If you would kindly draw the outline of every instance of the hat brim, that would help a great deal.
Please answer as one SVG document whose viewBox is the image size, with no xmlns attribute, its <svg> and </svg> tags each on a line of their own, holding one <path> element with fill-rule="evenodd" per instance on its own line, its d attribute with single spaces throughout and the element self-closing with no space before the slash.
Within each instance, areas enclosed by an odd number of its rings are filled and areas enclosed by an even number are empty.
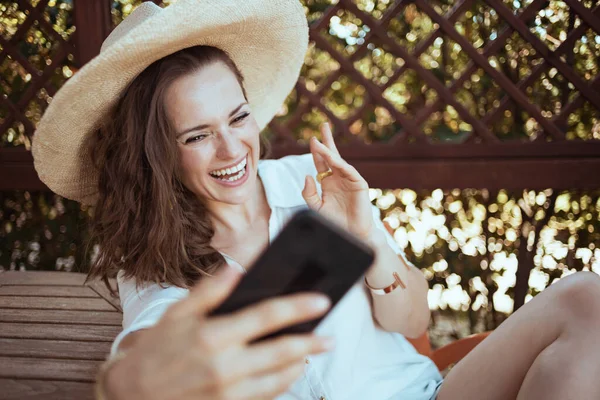
<svg viewBox="0 0 600 400">
<path fill-rule="evenodd" d="M 308 45 L 308 27 L 303 8 L 297 0 L 272 1 L 256 0 L 218 0 L 204 1 L 180 0 L 134 28 L 88 63 L 63 85 L 51 102 L 39 123 L 32 142 L 32 151 L 35 168 L 41 180 L 57 194 L 86 204 L 93 204 L 97 197 L 97 173 L 89 157 L 86 142 L 109 112 L 130 82 L 152 63 L 182 49 L 199 45 L 210 45 L 224 50 L 232 59 L 244 77 L 246 92 L 255 117 L 262 130 L 277 112 L 297 81 Z"/>
</svg>

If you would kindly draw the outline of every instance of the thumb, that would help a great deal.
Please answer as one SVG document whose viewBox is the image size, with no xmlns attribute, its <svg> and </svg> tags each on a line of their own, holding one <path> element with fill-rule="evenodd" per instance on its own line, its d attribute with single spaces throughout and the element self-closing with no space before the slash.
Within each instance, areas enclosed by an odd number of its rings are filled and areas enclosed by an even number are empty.
<svg viewBox="0 0 600 400">
<path fill-rule="evenodd" d="M 233 291 L 243 274 L 230 266 L 226 266 L 213 277 L 206 276 L 190 290 L 188 297 L 170 307 L 168 313 L 170 317 L 175 319 L 187 317 L 193 315 L 197 317 L 205 315 L 224 301 Z"/>
<path fill-rule="evenodd" d="M 303 190 L 302 195 L 307 204 L 310 208 L 318 211 L 321 207 L 322 201 L 318 194 L 316 184 L 312 176 L 306 176 L 305 181 L 305 185 Z"/>
</svg>

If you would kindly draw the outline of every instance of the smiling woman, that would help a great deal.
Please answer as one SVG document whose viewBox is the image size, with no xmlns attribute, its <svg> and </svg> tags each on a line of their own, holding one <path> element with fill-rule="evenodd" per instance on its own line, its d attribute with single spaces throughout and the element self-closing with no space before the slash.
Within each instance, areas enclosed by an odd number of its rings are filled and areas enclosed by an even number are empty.
<svg viewBox="0 0 600 400">
<path fill-rule="evenodd" d="M 99 172 L 99 195 L 92 227 L 98 242 L 103 244 L 91 276 L 115 276 L 127 259 L 126 276 L 152 282 L 169 282 L 182 286 L 190 286 L 202 276 L 216 271 L 226 260 L 210 243 L 214 228 L 207 212 L 211 205 L 223 202 L 236 204 L 246 201 L 256 189 L 256 165 L 268 150 L 268 142 L 262 139 L 248 102 L 241 73 L 225 52 L 211 46 L 197 46 L 179 51 L 152 64 L 132 82 L 115 107 L 113 118 L 106 119 L 90 143 L 90 154 Z M 115 136 L 127 145 L 115 146 Z M 130 215 L 128 223 L 122 224 L 123 215 Z M 243 176 L 232 173 L 242 166 Z"/>
<path fill-rule="evenodd" d="M 339 154 L 328 123 L 321 127 L 322 142 L 312 137 L 308 154 L 264 161 L 260 132 L 272 118 L 294 86 L 307 49 L 308 33 L 304 10 L 296 0 L 182 0 L 164 10 L 147 1 L 106 38 L 101 55 L 82 68 L 55 96 L 34 138 L 32 150 L 40 176 L 55 191 L 95 205 L 94 230 L 100 249 L 90 275 L 117 279 L 123 312 L 123 330 L 116 339 L 99 379 L 99 398 L 105 393 L 111 399 L 271 399 L 395 399 L 422 400 L 536 398 L 599 398 L 597 334 L 600 329 L 600 280 L 597 275 L 583 273 L 563 279 L 526 304 L 458 364 L 444 380 L 431 360 L 417 352 L 406 339 L 422 336 L 428 325 L 427 284 L 419 269 L 409 264 L 371 205 L 367 181 Z M 209 315 L 235 289 L 237 280 L 281 230 L 292 215 L 308 206 L 372 246 L 376 258 L 371 267 L 311 334 L 287 335 L 256 342 L 259 337 L 323 316 L 330 306 L 326 296 L 308 293 L 272 298 L 227 315 Z M 565 368 L 573 373 L 561 382 Z"/>
<path fill-rule="evenodd" d="M 260 152 L 260 130 L 247 101 L 241 75 L 230 59 L 229 62 L 213 62 L 174 81 L 166 92 L 165 99 L 167 116 L 173 123 L 177 136 L 181 166 L 181 179 L 185 186 L 208 204 L 216 202 L 238 202 L 246 200 L 249 196 L 248 189 L 255 187 L 256 169 Z M 196 121 L 199 115 L 204 116 L 203 121 Z M 228 59 L 224 53 L 220 59 Z"/>
</svg>

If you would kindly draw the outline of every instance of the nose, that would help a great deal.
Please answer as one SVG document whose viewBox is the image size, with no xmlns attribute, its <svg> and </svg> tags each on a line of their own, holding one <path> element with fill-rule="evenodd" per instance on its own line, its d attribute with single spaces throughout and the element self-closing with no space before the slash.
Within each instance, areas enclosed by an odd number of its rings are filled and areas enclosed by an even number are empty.
<svg viewBox="0 0 600 400">
<path fill-rule="evenodd" d="M 225 129 L 220 130 L 219 139 L 219 143 L 217 151 L 217 157 L 225 160 L 229 160 L 239 158 L 242 154 L 243 147 L 241 142 L 238 137 L 236 137 L 230 129 L 225 128 Z"/>
</svg>

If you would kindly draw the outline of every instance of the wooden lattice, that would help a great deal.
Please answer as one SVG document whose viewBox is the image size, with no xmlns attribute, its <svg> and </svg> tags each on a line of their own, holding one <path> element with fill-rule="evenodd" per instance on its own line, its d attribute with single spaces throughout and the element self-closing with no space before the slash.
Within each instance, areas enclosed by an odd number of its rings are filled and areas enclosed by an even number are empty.
<svg viewBox="0 0 600 400">
<path fill-rule="evenodd" d="M 568 62 L 572 58 L 574 45 L 590 28 L 596 35 L 600 34 L 600 5 L 590 9 L 576 0 L 565 1 L 570 8 L 572 21 L 579 19 L 579 25 L 569 24 L 566 38 L 553 50 L 526 26 L 547 6 L 548 0 L 534 0 L 517 15 L 500 0 L 485 0 L 486 7 L 504 20 L 505 26 L 493 40 L 488 40 L 485 46 L 477 48 L 462 34 L 457 31 L 454 24 L 480 3 L 473 0 L 460 0 L 443 16 L 426 0 L 396 1 L 385 12 L 380 21 L 361 9 L 351 0 L 340 0 L 337 4 L 329 8 L 311 28 L 311 39 L 318 49 L 329 54 L 339 65 L 315 90 L 310 90 L 302 78 L 296 87 L 297 94 L 294 100 L 298 104 L 291 116 L 286 116 L 281 123 L 274 122 L 271 127 L 276 134 L 278 142 L 289 143 L 305 115 L 315 108 L 336 126 L 338 135 L 350 142 L 356 142 L 357 133 L 352 126 L 364 117 L 365 110 L 377 106 L 385 110 L 401 127 L 392 139 L 405 143 L 426 143 L 439 141 L 424 128 L 425 122 L 434 118 L 434 114 L 451 106 L 470 129 L 449 140 L 470 143 L 495 143 L 512 139 L 498 134 L 493 129 L 507 109 L 518 109 L 527 113 L 538 130 L 518 138 L 530 141 L 567 140 L 567 121 L 570 115 L 587 101 L 594 108 L 596 121 L 600 112 L 600 75 L 597 65 L 583 77 Z M 419 59 L 438 38 L 455 42 L 470 59 L 465 69 L 455 79 L 441 78 L 432 68 L 426 68 Z M 410 116 L 387 98 L 385 91 L 408 71 L 416 73 L 422 84 L 435 92 L 435 100 L 422 105 Z M 465 83 L 479 70 L 484 71 L 480 76 L 490 77 L 500 89 L 499 103 L 481 115 L 472 112 L 459 99 L 457 92 L 465 89 Z M 416 7 L 419 13 L 425 14 L 435 25 L 434 31 L 420 39 L 411 51 L 388 31 L 388 25 L 408 7 Z M 506 49 L 507 42 L 516 32 L 537 54 L 535 65 L 527 66 L 528 73 L 519 79 L 500 70 L 491 59 Z M 366 91 L 362 105 L 346 118 L 341 118 L 323 103 L 331 86 L 342 77 L 349 77 Z M 345 54 L 333 46 L 326 29 L 331 26 L 332 19 L 349 15 L 358 19 L 368 30 L 361 43 L 352 54 Z M 561 109 L 548 112 L 526 92 L 549 69 L 563 78 Z M 402 62 L 382 84 L 367 78 L 354 65 L 373 49 L 381 49 Z M 599 138 L 590 134 L 586 139 Z"/>
<path fill-rule="evenodd" d="M 402 0 L 304 0 L 310 25 L 311 47 L 299 82 L 280 113 L 269 126 L 275 157 L 306 152 L 306 139 L 317 132 L 320 121 L 332 121 L 341 153 L 376 187 L 448 188 L 483 187 L 492 188 L 598 188 L 600 180 L 592 171 L 600 169 L 600 42 L 600 4 L 589 0 L 458 0 L 452 1 Z M 71 72 L 94 56 L 111 28 L 139 4 L 140 0 L 94 1 L 74 0 L 73 20 L 78 29 L 74 37 L 61 37 L 48 21 L 48 10 L 60 0 L 8 1 L 28 15 L 15 34 L 9 37 L 0 34 L 0 66 L 9 59 L 32 79 L 24 93 L 10 93 L 13 83 L 0 81 L 0 89 L 5 92 L 0 101 L 0 138 L 9 128 L 30 135 L 36 122 L 28 108 L 31 102 L 46 103 L 59 86 L 50 79 L 58 68 L 67 65 Z M 0 187 L 10 189 L 43 187 L 35 177 L 28 152 L 0 148 L 0 167 L 10 172 L 0 179 Z M 55 44 L 51 57 L 45 58 L 47 66 L 38 67 L 18 50 L 31 26 L 39 27 Z M 590 62 L 581 62 L 583 52 L 587 52 Z M 551 10 L 562 9 L 559 21 Z M 468 21 L 477 21 L 478 32 L 470 32 L 474 24 Z M 153 1 L 164 6 L 175 1 Z"/>
<path fill-rule="evenodd" d="M 59 21 L 59 19 L 70 12 L 69 2 L 60 2 L 45 0 L 31 2 L 22 0 L 14 2 L 4 2 L 1 6 L 3 20 L 9 18 L 20 24 L 13 33 L 8 25 L 2 26 L 0 37 L 0 63 L 3 74 L 0 78 L 0 136 L 9 135 L 19 135 L 23 140 L 6 140 L 7 145 L 24 143 L 29 148 L 29 139 L 33 134 L 35 127 L 52 98 L 65 80 L 73 74 L 73 61 L 75 50 L 71 34 L 74 30 L 68 21 Z M 55 28 L 56 24 L 65 25 L 59 34 Z"/>
</svg>

